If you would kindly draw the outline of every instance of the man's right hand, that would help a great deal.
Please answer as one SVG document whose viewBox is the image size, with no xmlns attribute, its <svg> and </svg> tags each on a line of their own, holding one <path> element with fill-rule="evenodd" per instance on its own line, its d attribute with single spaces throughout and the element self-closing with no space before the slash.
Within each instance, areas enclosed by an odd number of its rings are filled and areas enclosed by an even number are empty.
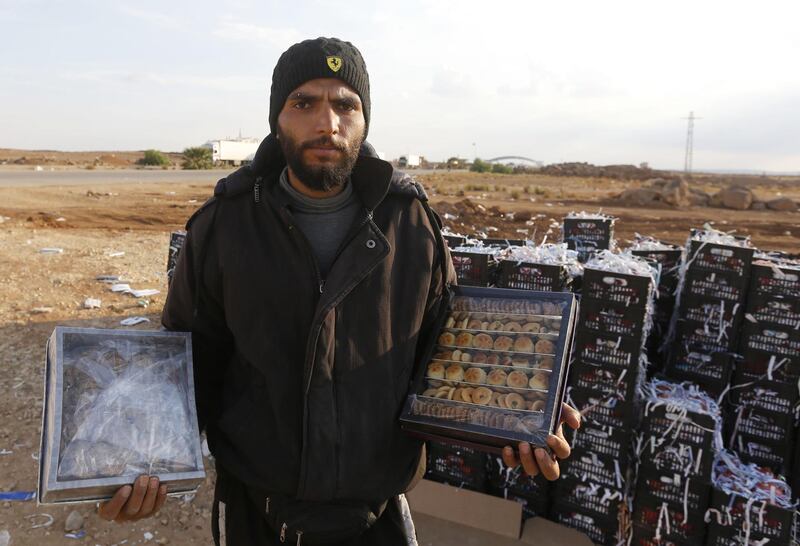
<svg viewBox="0 0 800 546">
<path fill-rule="evenodd" d="M 99 516 L 105 520 L 119 522 L 134 521 L 154 515 L 163 505 L 167 496 L 167 485 L 159 485 L 159 480 L 156 476 L 151 477 L 144 475 L 139 477 L 133 485 L 127 485 L 120 488 L 111 500 L 100 505 L 98 511 Z"/>
</svg>

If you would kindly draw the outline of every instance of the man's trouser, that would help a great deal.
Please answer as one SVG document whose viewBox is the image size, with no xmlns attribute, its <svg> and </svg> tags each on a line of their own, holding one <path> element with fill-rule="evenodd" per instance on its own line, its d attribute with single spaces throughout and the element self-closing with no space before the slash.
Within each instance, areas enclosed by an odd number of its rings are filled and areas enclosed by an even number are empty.
<svg viewBox="0 0 800 546">
<path fill-rule="evenodd" d="M 261 510 L 249 497 L 243 484 L 222 469 L 218 467 L 212 515 L 212 532 L 216 546 L 295 546 L 296 537 L 286 537 L 286 542 L 281 544 L 277 533 L 269 527 Z M 402 495 L 389 501 L 384 512 L 372 527 L 355 540 L 329 546 L 418 546 L 406 498 Z"/>
</svg>

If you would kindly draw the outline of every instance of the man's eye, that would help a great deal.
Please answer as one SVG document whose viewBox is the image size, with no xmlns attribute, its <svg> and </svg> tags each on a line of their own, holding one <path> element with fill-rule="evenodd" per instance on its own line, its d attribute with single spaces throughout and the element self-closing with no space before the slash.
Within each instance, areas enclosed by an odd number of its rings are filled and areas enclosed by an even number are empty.
<svg viewBox="0 0 800 546">
<path fill-rule="evenodd" d="M 294 104 L 294 108 L 297 109 L 304 109 L 308 108 L 309 104 L 307 101 L 299 101 Z"/>
<path fill-rule="evenodd" d="M 347 111 L 351 111 L 355 110 L 355 104 L 351 102 L 341 102 L 339 105 L 340 109 Z"/>
</svg>

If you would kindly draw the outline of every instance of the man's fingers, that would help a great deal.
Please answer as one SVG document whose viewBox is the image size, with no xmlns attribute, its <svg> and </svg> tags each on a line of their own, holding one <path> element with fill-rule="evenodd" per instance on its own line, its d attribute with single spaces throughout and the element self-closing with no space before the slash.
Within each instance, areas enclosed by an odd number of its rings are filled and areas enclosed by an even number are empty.
<svg viewBox="0 0 800 546">
<path fill-rule="evenodd" d="M 540 471 L 538 464 L 534 458 L 531 446 L 528 442 L 520 442 L 518 447 L 519 451 L 519 458 L 525 472 L 532 477 L 534 477 L 538 475 Z"/>
<path fill-rule="evenodd" d="M 581 417 L 579 412 L 574 408 L 563 402 L 562 406 L 561 417 L 561 421 L 564 422 L 573 429 L 576 430 L 580 428 L 581 422 Z"/>
<path fill-rule="evenodd" d="M 158 492 L 153 512 L 154 513 L 158 512 L 164 504 L 166 500 L 167 496 L 167 485 L 161 485 L 158 490 Z"/>
<path fill-rule="evenodd" d="M 140 476 L 133 485 L 133 492 L 127 502 L 124 511 L 125 515 L 131 518 L 138 516 L 148 487 L 148 476 Z"/>
<path fill-rule="evenodd" d="M 102 504 L 98 511 L 98 515 L 102 518 L 109 521 L 116 519 L 132 492 L 132 486 L 126 485 L 117 490 L 117 491 L 111 500 Z"/>
<path fill-rule="evenodd" d="M 502 459 L 504 463 L 507 467 L 513 468 L 518 467 L 520 463 L 519 459 L 515 456 L 513 448 L 510 446 L 506 446 L 502 452 Z"/>
<path fill-rule="evenodd" d="M 154 476 L 149 479 L 148 487 L 139 512 L 139 517 L 145 517 L 150 515 L 154 509 L 159 489 L 159 479 Z"/>
<path fill-rule="evenodd" d="M 542 448 L 537 448 L 535 451 L 535 457 L 537 465 L 546 479 L 550 481 L 554 481 L 558 479 L 560 475 L 560 469 L 556 460 L 552 457 Z"/>
<path fill-rule="evenodd" d="M 547 443 L 557 458 L 561 459 L 565 459 L 569 457 L 571 453 L 571 449 L 568 443 L 562 436 L 550 435 L 547 439 Z"/>
</svg>

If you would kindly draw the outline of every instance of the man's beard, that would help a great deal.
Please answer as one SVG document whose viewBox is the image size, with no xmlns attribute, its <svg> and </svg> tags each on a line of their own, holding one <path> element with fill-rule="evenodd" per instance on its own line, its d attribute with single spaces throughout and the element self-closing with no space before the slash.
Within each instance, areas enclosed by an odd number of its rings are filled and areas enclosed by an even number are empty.
<svg viewBox="0 0 800 546">
<path fill-rule="evenodd" d="M 279 129 L 278 133 L 283 153 L 289 167 L 297 178 L 308 188 L 319 191 L 329 191 L 334 188 L 344 185 L 350 175 L 358 157 L 362 136 L 347 142 L 336 142 L 329 136 L 325 136 L 298 144 Z M 310 165 L 303 160 L 303 150 L 319 146 L 334 147 L 342 154 L 338 161 L 314 165 Z"/>
</svg>

